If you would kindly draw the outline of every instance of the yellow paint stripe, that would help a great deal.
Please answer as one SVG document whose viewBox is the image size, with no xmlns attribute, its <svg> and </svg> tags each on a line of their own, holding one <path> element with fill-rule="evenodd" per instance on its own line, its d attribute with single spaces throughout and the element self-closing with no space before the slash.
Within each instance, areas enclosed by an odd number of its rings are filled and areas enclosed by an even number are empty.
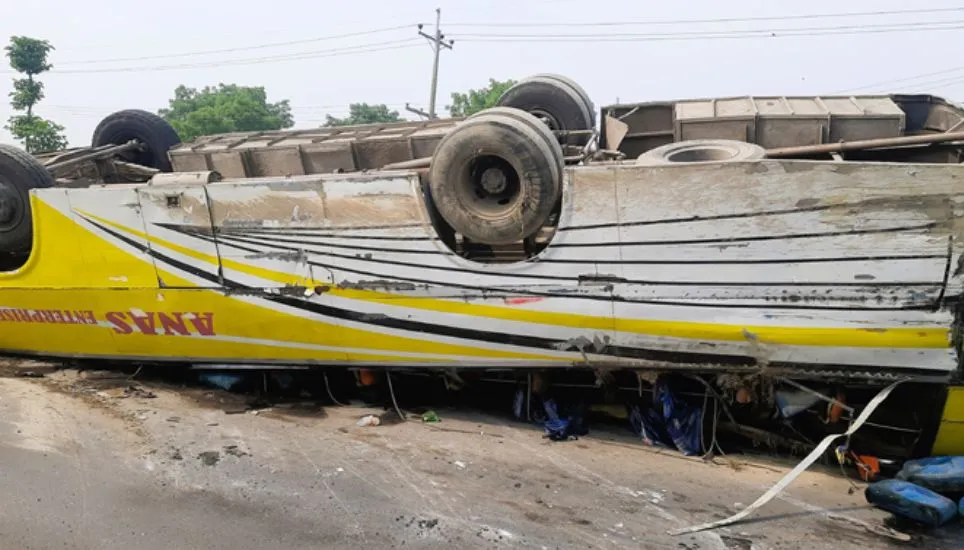
<svg viewBox="0 0 964 550">
<path fill-rule="evenodd" d="M 949 327 L 894 328 L 878 329 L 814 327 L 745 326 L 695 322 L 612 318 L 574 314 L 537 311 L 426 298 L 408 298 L 393 294 L 374 291 L 333 288 L 329 291 L 336 296 L 386 305 L 502 320 L 599 330 L 611 330 L 655 336 L 697 340 L 724 341 L 746 341 L 748 334 L 765 344 L 835 347 L 864 347 L 938 349 L 949 348 L 951 344 Z M 217 258 L 146 234 L 89 214 L 84 214 L 92 218 L 197 259 L 217 265 Z M 300 284 L 296 278 L 258 267 L 222 259 L 224 266 L 251 275 L 283 284 Z M 325 284 L 314 281 L 310 284 Z"/>
<path fill-rule="evenodd" d="M 215 266 L 219 265 L 219 258 L 200 251 L 158 238 L 141 231 L 83 211 L 77 210 L 81 214 L 104 224 L 136 236 L 149 242 L 159 244 L 186 256 L 209 263 Z M 224 258 L 220 258 L 220 262 L 224 267 L 282 284 L 303 285 L 309 282 L 312 286 L 324 284 L 327 282 L 310 280 L 276 272 Z"/>
<path fill-rule="evenodd" d="M 964 386 L 950 386 L 948 390 L 941 421 L 931 454 L 936 455 L 957 455 L 964 454 Z"/>
<path fill-rule="evenodd" d="M 451 355 L 473 356 L 500 359 L 533 360 L 556 362 L 570 361 L 564 357 L 534 352 L 521 352 L 472 346 L 468 345 L 441 343 L 385 334 L 370 330 L 352 329 L 347 327 L 341 330 L 349 331 L 360 341 L 365 341 L 367 346 L 373 349 L 390 351 L 401 347 L 410 348 L 410 346 L 402 346 L 403 342 L 417 345 L 409 350 L 415 352 L 427 345 L 433 346 L 434 352 Z M 217 266 L 218 258 L 196 250 L 150 236 L 145 233 L 97 216 L 77 210 L 82 214 L 104 224 L 176 251 L 185 255 Z M 301 285 L 305 284 L 316 285 L 323 284 L 327 285 L 327 281 L 314 281 L 306 282 L 306 280 L 228 260 L 222 260 L 225 266 L 250 275 L 283 284 Z M 184 287 L 192 284 L 188 281 L 166 270 L 157 268 L 168 282 Z M 360 360 L 375 360 L 356 354 L 352 355 Z M 302 342 L 303 338 L 295 338 L 290 341 Z M 389 356 L 378 356 L 385 358 Z"/>
<path fill-rule="evenodd" d="M 500 320 L 517 321 L 600 330 L 609 330 L 657 336 L 699 340 L 726 341 L 747 341 L 747 333 L 762 343 L 788 345 L 839 347 L 928 348 L 941 349 L 951 347 L 949 328 L 901 328 L 879 329 L 806 327 L 748 326 L 680 321 L 610 318 L 507 308 L 450 301 L 409 298 L 380 292 L 336 289 L 332 293 L 344 297 L 397 306 L 464 315 L 481 316 Z"/>
</svg>

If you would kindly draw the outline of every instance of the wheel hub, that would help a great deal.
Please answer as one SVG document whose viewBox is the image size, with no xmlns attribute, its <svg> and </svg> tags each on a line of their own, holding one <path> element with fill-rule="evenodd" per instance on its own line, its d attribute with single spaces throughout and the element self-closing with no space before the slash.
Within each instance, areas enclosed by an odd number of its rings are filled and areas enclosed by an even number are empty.
<svg viewBox="0 0 964 550">
<path fill-rule="evenodd" d="M 540 120 L 553 131 L 558 131 L 563 129 L 555 116 L 544 110 L 536 108 L 530 111 L 530 114 L 534 116 Z"/>
<path fill-rule="evenodd" d="M 500 157 L 492 155 L 482 155 L 475 159 L 471 164 L 460 183 L 459 188 L 465 199 L 465 207 L 480 216 L 485 217 L 502 216 L 512 208 L 512 204 L 519 196 L 521 191 L 520 178 L 511 164 L 506 160 Z"/>
<path fill-rule="evenodd" d="M 492 167 L 485 170 L 481 176 L 481 186 L 488 194 L 497 194 L 503 192 L 506 188 L 508 184 L 507 176 L 501 169 Z"/>
</svg>

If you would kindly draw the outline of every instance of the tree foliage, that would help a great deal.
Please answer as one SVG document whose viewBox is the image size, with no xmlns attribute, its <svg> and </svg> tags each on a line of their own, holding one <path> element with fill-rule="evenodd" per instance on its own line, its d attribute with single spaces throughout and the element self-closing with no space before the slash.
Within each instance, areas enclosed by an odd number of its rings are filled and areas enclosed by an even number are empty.
<svg viewBox="0 0 964 550">
<path fill-rule="evenodd" d="M 349 115 L 344 118 L 337 118 L 330 115 L 326 115 L 326 122 L 323 126 L 330 127 L 379 123 L 387 123 L 400 122 L 404 121 L 397 111 L 391 110 L 384 104 L 353 103 L 349 105 Z"/>
<path fill-rule="evenodd" d="M 12 36 L 9 43 L 5 48 L 6 54 L 13 69 L 18 72 L 29 76 L 33 76 L 50 70 L 52 66 L 47 59 L 49 53 L 55 49 L 48 41 L 21 36 Z"/>
<path fill-rule="evenodd" d="M 44 98 L 44 84 L 33 77 L 53 68 L 47 57 L 54 48 L 48 41 L 21 36 L 12 36 L 8 45 L 4 48 L 11 67 L 26 78 L 14 78 L 13 89 L 9 94 L 12 108 L 23 113 L 11 116 L 5 126 L 14 138 L 23 143 L 26 150 L 31 153 L 45 152 L 66 148 L 68 144 L 63 126 L 34 115 L 34 106 Z"/>
<path fill-rule="evenodd" d="M 264 87 L 249 87 L 222 83 L 215 87 L 208 86 L 200 90 L 182 85 L 176 88 L 174 98 L 170 100 L 168 108 L 159 110 L 159 115 L 172 125 L 183 140 L 188 141 L 199 136 L 233 132 L 279 130 L 292 127 L 294 123 L 289 101 L 284 100 L 269 104 Z"/>
<path fill-rule="evenodd" d="M 447 107 L 452 117 L 466 117 L 482 110 L 496 106 L 499 97 L 508 89 L 517 82 L 513 80 L 500 81 L 490 78 L 487 86 L 477 89 L 471 89 L 465 93 L 451 93 L 451 103 Z"/>
<path fill-rule="evenodd" d="M 66 128 L 49 120 L 33 115 L 13 115 L 5 127 L 15 139 L 23 143 L 26 150 L 31 153 L 40 153 L 61 150 L 67 148 L 68 142 L 63 133 Z"/>
</svg>

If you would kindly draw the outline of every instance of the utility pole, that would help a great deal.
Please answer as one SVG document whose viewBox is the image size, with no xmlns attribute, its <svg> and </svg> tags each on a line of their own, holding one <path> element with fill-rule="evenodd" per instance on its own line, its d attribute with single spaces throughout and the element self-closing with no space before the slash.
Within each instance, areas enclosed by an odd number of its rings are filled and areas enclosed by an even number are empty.
<svg viewBox="0 0 964 550">
<path fill-rule="evenodd" d="M 418 24 L 419 34 L 429 40 L 432 46 L 434 54 L 433 68 L 428 113 L 405 106 L 410 111 L 425 116 L 430 119 L 436 119 L 436 106 L 438 75 L 441 48 L 453 49 L 454 40 L 445 41 L 440 26 L 440 8 L 436 8 L 436 23 L 434 35 L 430 35 L 422 31 L 423 25 Z"/>
</svg>

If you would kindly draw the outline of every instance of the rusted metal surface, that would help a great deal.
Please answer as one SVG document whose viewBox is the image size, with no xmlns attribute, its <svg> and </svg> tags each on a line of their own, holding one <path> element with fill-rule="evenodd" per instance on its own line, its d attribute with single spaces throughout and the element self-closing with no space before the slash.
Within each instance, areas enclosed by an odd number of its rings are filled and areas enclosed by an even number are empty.
<svg viewBox="0 0 964 550">
<path fill-rule="evenodd" d="M 964 132 L 946 132 L 937 134 L 926 134 L 922 135 L 838 142 L 819 145 L 787 147 L 767 150 L 767 156 L 772 158 L 802 156 L 840 152 L 872 149 L 934 144 L 960 141 L 964 141 Z"/>
<path fill-rule="evenodd" d="M 204 171 L 202 172 L 184 172 L 162 173 L 157 174 L 152 177 L 149 183 L 152 185 L 193 184 L 199 184 L 214 183 L 222 180 L 222 175 L 215 171 Z"/>
<path fill-rule="evenodd" d="M 601 149 L 617 149 L 632 159 L 651 149 L 674 142 L 697 139 L 733 139 L 757 144 L 769 149 L 822 145 L 836 142 L 886 138 L 948 131 L 964 119 L 964 110 L 940 98 L 920 95 L 889 95 L 879 96 L 744 97 L 670 101 L 612 105 L 602 108 Z M 615 141 L 608 135 L 614 119 L 629 126 L 622 138 Z"/>
<path fill-rule="evenodd" d="M 457 123 L 459 119 L 444 119 L 425 122 L 410 122 L 269 132 L 239 133 L 205 137 L 172 149 L 169 153 L 175 171 L 217 170 L 227 178 L 291 176 L 378 169 L 388 164 L 430 157 L 444 134 Z"/>
<path fill-rule="evenodd" d="M 399 170 L 423 168 L 428 168 L 431 164 L 432 157 L 425 157 L 416 159 L 388 164 L 382 167 L 383 170 Z"/>
<path fill-rule="evenodd" d="M 53 156 L 49 156 L 45 159 L 44 166 L 55 178 L 71 177 L 78 178 L 84 175 L 91 175 L 98 179 L 106 181 L 114 181 L 123 174 L 131 174 L 138 179 L 151 176 L 160 172 L 156 169 L 135 165 L 123 166 L 114 158 L 124 153 L 140 148 L 140 144 L 133 140 L 124 144 L 118 145 L 108 145 L 95 148 L 82 148 L 64 152 Z"/>
</svg>

